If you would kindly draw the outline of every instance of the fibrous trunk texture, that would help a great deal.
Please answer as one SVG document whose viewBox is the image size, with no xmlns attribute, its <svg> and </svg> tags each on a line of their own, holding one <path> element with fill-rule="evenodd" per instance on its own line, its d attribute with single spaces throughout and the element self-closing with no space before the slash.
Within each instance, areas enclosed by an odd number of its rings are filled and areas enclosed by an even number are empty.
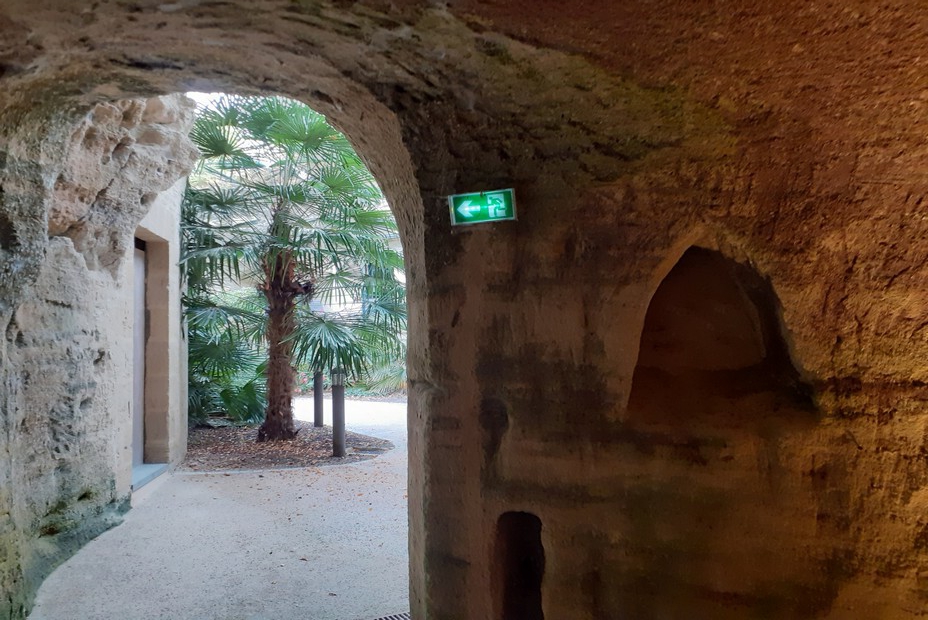
<svg viewBox="0 0 928 620">
<path fill-rule="evenodd" d="M 294 263 L 288 252 L 271 254 L 265 260 L 265 283 L 263 290 L 268 306 L 268 322 L 266 334 L 269 357 L 266 371 L 268 400 L 265 420 L 258 432 L 258 442 L 292 439 L 296 435 L 292 409 L 292 395 L 296 372 L 292 364 L 293 345 L 290 339 L 295 329 L 294 311 L 295 307 Z"/>
</svg>

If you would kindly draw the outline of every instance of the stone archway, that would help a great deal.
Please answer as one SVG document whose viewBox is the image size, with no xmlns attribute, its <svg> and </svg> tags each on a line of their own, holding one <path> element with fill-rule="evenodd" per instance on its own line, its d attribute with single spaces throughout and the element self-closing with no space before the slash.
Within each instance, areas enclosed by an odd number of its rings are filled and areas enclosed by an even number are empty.
<svg viewBox="0 0 928 620">
<path fill-rule="evenodd" d="M 20 304 L 43 269 L 60 264 L 46 249 L 65 240 L 49 240 L 45 222 L 54 194 L 51 185 L 68 162 L 66 146 L 85 114 L 97 104 L 188 90 L 283 94 L 310 104 L 345 132 L 380 183 L 397 219 L 408 265 L 410 413 L 410 483 L 411 607 L 414 614 L 485 616 L 493 602 L 481 582 L 491 559 L 480 551 L 485 532 L 479 472 L 481 456 L 465 438 L 476 436 L 477 378 L 470 370 L 482 355 L 477 325 L 486 318 L 477 303 L 489 282 L 518 273 L 516 247 L 508 241 L 519 225 L 456 234 L 450 230 L 444 196 L 459 189 L 486 189 L 515 184 L 538 212 L 563 201 L 565 184 L 610 179 L 652 152 L 674 147 L 688 126 L 714 140 L 718 124 L 691 125 L 690 116 L 712 117 L 700 107 L 679 115 L 680 97 L 609 76 L 582 59 L 558 52 L 543 53 L 507 37 L 496 37 L 440 8 L 410 7 L 392 15 L 367 8 L 297 4 L 267 11 L 211 4 L 178 13 L 171 4 L 144 4 L 79 13 L 74 7 L 36 7 L 24 2 L 10 7 L 3 31 L 22 53 L 4 78 L 6 98 L 0 104 L 0 140 L 5 145 L 3 210 L 12 218 L 2 268 L 16 269 L 17 279 L 0 279 L 0 297 L 13 308 Z M 9 545 L 12 589 L 27 598 L 49 566 L 116 516 L 124 499 L 113 488 L 75 512 L 72 497 L 60 498 L 59 481 L 48 475 L 38 502 L 23 501 L 27 475 L 17 471 L 7 478 L 15 492 L 7 500 L 15 542 Z M 36 517 L 57 506 L 67 515 L 100 512 L 99 519 L 86 519 L 72 541 L 46 539 L 47 556 L 33 559 Z M 101 232 L 115 244 L 139 213 L 110 221 L 104 204 Z M 568 123 L 541 111 L 564 100 L 578 103 L 579 116 Z M 554 221 L 527 219 L 522 235 L 554 235 Z M 11 385 L 21 384 L 24 370 L 14 353 L 3 368 Z M 47 50 L 24 34 L 41 30 L 61 53 L 45 59 Z M 620 146 L 600 157 L 595 134 L 603 130 Z M 27 409 L 22 393 L 9 392 L 6 406 L 15 412 Z M 82 308 L 83 329 L 96 339 L 94 311 Z M 87 368 L 103 349 L 89 345 L 79 363 Z M 12 433 L 13 453 L 28 449 L 21 436 Z M 26 564 L 33 564 L 25 584 L 17 574 Z M 106 481 L 111 474 L 102 466 L 94 478 Z M 41 58 L 41 71 L 27 70 L 31 61 Z M 543 76 L 564 74 L 555 87 Z M 129 193 L 126 202 L 136 209 L 140 198 Z M 53 390 L 48 393 L 66 403 L 70 396 Z M 529 133 L 539 146 L 527 148 Z M 540 113 L 523 119 L 526 108 Z M 475 594 L 460 601 L 464 589 Z"/>
<path fill-rule="evenodd" d="M 425 345 L 422 323 L 425 278 L 421 192 L 395 116 L 356 80 L 344 76 L 324 60 L 255 46 L 267 54 L 239 51 L 213 63 L 205 60 L 167 77 L 154 67 L 130 67 L 118 60 L 95 76 L 67 63 L 53 71 L 52 80 L 24 78 L 14 89 L 16 94 L 1 111 L 4 139 L 2 208 L 5 222 L 0 258 L 11 277 L 2 279 L 4 328 L 16 344 L 3 354 L 5 383 L 13 388 L 3 395 L 9 454 L 32 454 L 26 463 L 0 467 L 6 528 L 12 532 L 0 578 L 13 617 L 21 614 L 44 575 L 86 540 L 114 524 L 127 507 L 128 479 L 114 463 L 125 449 L 120 434 L 109 438 L 130 378 L 124 377 L 123 320 L 109 312 L 107 300 L 118 294 L 123 252 L 130 246 L 136 226 L 155 197 L 188 172 L 192 157 L 178 109 L 149 96 L 195 84 L 239 92 L 282 92 L 302 99 L 327 112 L 332 122 L 345 131 L 378 180 L 396 216 L 407 260 L 411 359 L 421 358 Z M 279 55 L 287 57 L 286 88 L 267 86 L 265 77 L 269 61 L 280 67 Z M 37 379 L 43 365 L 55 365 L 60 371 Z M 423 528 L 422 506 L 413 513 L 413 527 Z M 417 402 L 411 398 L 410 416 L 417 419 Z M 201 40 L 193 57 L 208 52 Z M 421 547 L 422 536 L 411 532 L 411 541 Z M 240 72 L 233 78 L 215 79 L 229 71 Z M 422 460 L 414 460 L 414 475 L 422 469 Z M 152 41 L 154 46 L 169 47 L 168 41 Z M 422 557 L 412 563 L 422 572 Z"/>
</svg>

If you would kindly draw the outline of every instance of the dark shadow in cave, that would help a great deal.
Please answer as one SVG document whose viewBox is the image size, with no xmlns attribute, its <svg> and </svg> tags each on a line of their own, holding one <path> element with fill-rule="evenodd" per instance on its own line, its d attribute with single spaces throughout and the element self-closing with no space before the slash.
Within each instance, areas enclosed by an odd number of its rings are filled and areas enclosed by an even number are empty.
<svg viewBox="0 0 928 620">
<path fill-rule="evenodd" d="M 763 425 L 786 410 L 790 410 L 790 418 L 809 420 L 814 411 L 809 387 L 803 384 L 791 358 L 781 326 L 778 300 L 769 282 L 752 269 L 711 250 L 694 247 L 688 250 L 665 278 L 653 296 L 646 316 L 628 409 L 628 420 L 635 425 L 666 425 L 696 427 L 708 424 L 714 427 Z"/>
<path fill-rule="evenodd" d="M 541 589 L 545 568 L 545 554 L 541 539 L 542 524 L 537 516 L 524 512 L 507 512 L 500 516 L 497 525 L 493 582 L 497 591 L 496 595 L 498 616 L 502 620 L 544 620 Z"/>
</svg>

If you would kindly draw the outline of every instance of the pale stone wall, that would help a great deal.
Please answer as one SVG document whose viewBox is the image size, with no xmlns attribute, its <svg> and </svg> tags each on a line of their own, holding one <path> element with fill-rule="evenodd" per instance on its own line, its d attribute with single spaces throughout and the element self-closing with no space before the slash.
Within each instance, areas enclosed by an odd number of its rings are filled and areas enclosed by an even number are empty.
<svg viewBox="0 0 928 620">
<path fill-rule="evenodd" d="M 128 506 L 130 453 L 126 452 L 125 428 L 131 433 L 132 372 L 132 239 L 136 225 L 159 195 L 186 174 L 196 155 L 186 135 L 192 120 L 192 102 L 173 97 L 164 99 L 132 100 L 98 106 L 70 128 L 69 139 L 59 147 L 62 159 L 47 199 L 48 236 L 34 283 L 25 293 L 6 322 L 3 356 L 3 413 L 7 431 L 2 470 L 6 472 L 2 497 L 11 507 L 1 517 L 9 524 L 0 530 L 4 560 L 0 560 L 0 580 L 11 615 L 17 616 L 47 572 L 83 542 L 115 524 Z M 172 363 L 169 405 L 174 436 L 166 454 L 174 463 L 183 455 L 185 436 L 175 437 L 184 418 L 182 348 L 176 345 L 162 368 Z M 176 266 L 178 189 L 173 189 L 146 223 L 166 237 Z M 179 286 L 176 267 L 166 272 L 164 286 L 174 288 L 161 320 L 167 337 L 179 345 Z"/>
<path fill-rule="evenodd" d="M 145 394 L 145 462 L 177 465 L 185 456 L 187 435 L 187 364 L 186 343 L 183 333 L 179 255 L 180 204 L 186 184 L 186 178 L 156 196 L 135 232 L 134 236 L 147 242 L 146 302 L 148 326 L 146 341 Z M 134 298 L 133 246 L 130 246 L 120 268 L 120 303 L 112 305 L 121 320 L 111 323 L 119 326 L 121 337 L 114 346 L 121 358 L 126 358 L 126 364 L 120 367 L 120 382 L 132 403 L 133 362 L 132 313 Z M 133 421 L 130 408 L 128 412 L 121 412 L 114 421 L 117 451 L 116 491 L 124 495 L 129 493 L 131 482 Z"/>
</svg>

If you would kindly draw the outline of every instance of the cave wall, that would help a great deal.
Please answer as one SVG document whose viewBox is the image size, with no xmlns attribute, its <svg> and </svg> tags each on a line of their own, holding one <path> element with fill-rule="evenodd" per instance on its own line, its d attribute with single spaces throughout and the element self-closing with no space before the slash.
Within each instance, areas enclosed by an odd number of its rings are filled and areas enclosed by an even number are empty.
<svg viewBox="0 0 928 620">
<path fill-rule="evenodd" d="M 16 618 L 46 574 L 84 542 L 118 522 L 129 503 L 131 454 L 126 458 L 126 428 L 131 439 L 132 364 L 131 259 L 134 229 L 158 195 L 189 170 L 196 154 L 186 137 L 192 118 L 192 102 L 170 97 L 161 99 L 133 100 L 97 105 L 87 116 L 74 122 L 62 144 L 60 166 L 48 166 L 44 171 L 48 232 L 34 281 L 26 288 L 4 323 L 2 412 L 6 424 L 4 498 L 7 503 L 2 541 L 4 554 L 0 582 L 6 595 L 3 612 Z"/>
<path fill-rule="evenodd" d="M 53 184 L 64 134 L 51 119 L 79 116 L 100 102 L 190 89 L 282 93 L 306 101 L 346 131 L 383 186 L 400 226 L 410 278 L 410 569 L 413 618 L 494 618 L 500 516 L 520 512 L 538 517 L 544 561 L 540 607 L 547 618 L 906 618 L 920 615 L 924 602 L 928 351 L 928 220 L 925 209 L 928 12 L 918 0 L 871 3 L 643 3 L 453 2 L 137 2 L 76 8 L 57 0 L 13 0 L 4 5 L 0 115 L 3 197 L 0 225 L 0 315 L 7 316 L 32 295 L 48 244 L 44 202 Z M 694 245 L 751 272 L 770 292 L 741 310 L 775 318 L 781 351 L 775 388 L 747 377 L 734 406 L 720 425 L 713 407 L 691 404 L 697 423 L 680 426 L 651 398 L 649 416 L 635 409 L 641 395 L 669 389 L 635 381 L 649 308 L 668 275 Z M 520 216 L 516 222 L 451 230 L 445 195 L 515 186 Z M 4 490 L 22 474 L 0 469 Z M 0 505 L 20 504 L 6 492 Z"/>
</svg>

